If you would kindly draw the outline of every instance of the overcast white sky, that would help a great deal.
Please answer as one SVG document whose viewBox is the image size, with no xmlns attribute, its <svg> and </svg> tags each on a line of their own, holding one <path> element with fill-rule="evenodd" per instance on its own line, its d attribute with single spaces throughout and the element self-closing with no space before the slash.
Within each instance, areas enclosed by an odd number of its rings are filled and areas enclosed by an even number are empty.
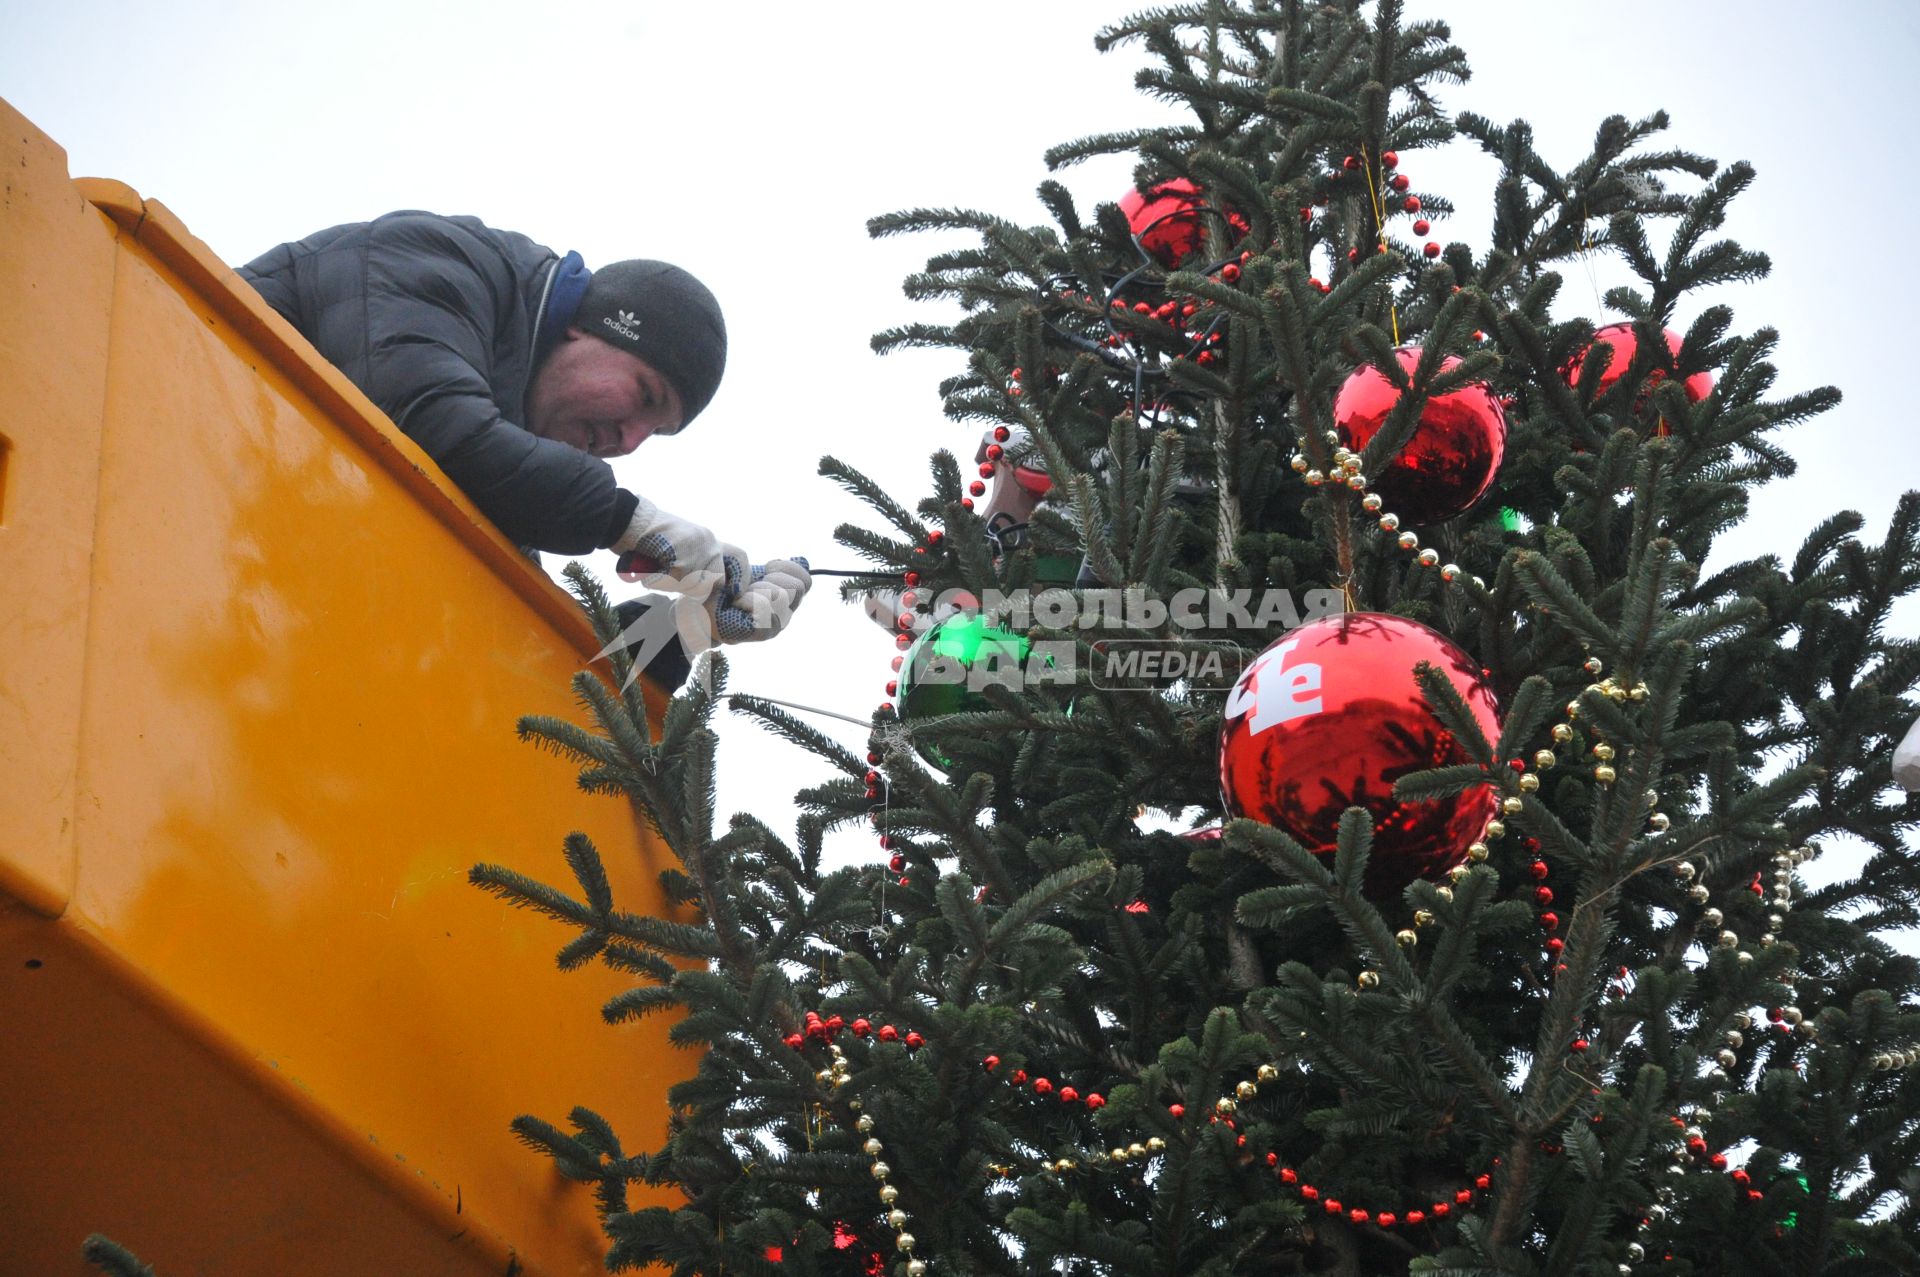
<svg viewBox="0 0 1920 1277">
<path fill-rule="evenodd" d="M 956 356 L 869 353 L 871 332 L 924 314 L 897 289 L 934 243 L 866 238 L 869 215 L 913 206 L 969 206 L 1037 222 L 1042 150 L 1060 140 L 1169 118 L 1130 87 L 1138 50 L 1096 55 L 1092 32 L 1133 7 L 1076 0 L 870 5 L 587 3 L 125 3 L 0 0 L 0 94 L 67 148 L 73 174 L 115 177 L 166 204 L 232 264 L 326 226 L 408 206 L 477 216 L 598 264 L 625 257 L 663 257 L 696 272 L 722 299 L 732 337 L 727 380 L 699 423 L 618 463 L 622 482 L 763 558 L 805 553 L 816 566 L 861 567 L 831 543 L 831 528 L 862 510 L 813 472 L 825 451 L 852 459 L 910 505 L 926 490 L 926 455 L 939 446 L 970 454 L 978 436 L 943 419 L 934 387 Z M 1728 232 L 1774 258 L 1772 279 L 1725 293 L 1742 331 L 1770 324 L 1782 333 L 1780 390 L 1839 384 L 1845 405 L 1786 437 L 1802 474 L 1761 494 L 1730 552 L 1791 554 L 1811 524 L 1840 507 L 1862 510 L 1877 541 L 1899 493 L 1920 479 L 1905 379 L 1911 342 L 1899 307 L 1916 203 L 1908 74 L 1920 45 L 1920 9 L 1887 0 L 1568 4 L 1411 0 L 1415 16 L 1448 16 L 1476 77 L 1441 94 L 1447 107 L 1532 122 L 1549 161 L 1570 166 L 1607 113 L 1672 112 L 1668 144 L 1757 164 L 1760 180 L 1735 210 Z M 736 654 L 733 688 L 865 716 L 882 697 L 892 642 L 822 580 L 786 636 Z M 753 809 L 784 829 L 790 793 L 822 776 L 817 764 L 741 719 L 723 722 L 721 809 Z M 1402 162 L 1420 185 L 1450 191 L 1462 210 L 1435 237 L 1484 244 L 1492 166 L 1474 154 L 1420 154 Z M 1116 160 L 1064 174 L 1085 209 L 1126 189 L 1131 164 Z M 822 718 L 819 726 L 864 749 L 864 729 Z M 1570 280 L 1568 302 L 1597 315 L 1590 284 Z M 848 851 L 875 855 L 869 836 L 853 835 Z M 527 851 L 557 866 L 556 846 Z"/>
</svg>

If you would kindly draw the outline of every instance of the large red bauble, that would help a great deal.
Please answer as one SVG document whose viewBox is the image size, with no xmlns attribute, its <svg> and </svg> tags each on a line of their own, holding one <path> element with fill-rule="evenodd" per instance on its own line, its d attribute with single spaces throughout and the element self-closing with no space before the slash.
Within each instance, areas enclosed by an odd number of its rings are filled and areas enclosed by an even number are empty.
<svg viewBox="0 0 1920 1277">
<path fill-rule="evenodd" d="M 1174 178 L 1155 187 L 1150 196 L 1131 189 L 1120 200 L 1119 208 L 1144 249 L 1168 269 L 1202 249 L 1209 223 L 1217 220 L 1195 184 L 1184 178 Z M 1248 223 L 1238 212 L 1228 209 L 1229 238 L 1235 242 L 1248 231 Z"/>
<path fill-rule="evenodd" d="M 1391 896 L 1417 877 L 1434 878 L 1460 863 L 1497 809 L 1497 794 L 1486 784 L 1429 802 L 1401 802 L 1392 795 L 1395 781 L 1408 773 L 1473 761 L 1427 705 L 1414 672 L 1422 660 L 1442 671 L 1470 707 L 1483 734 L 1497 740 L 1499 726 L 1494 699 L 1470 657 L 1443 635 L 1415 621 L 1378 613 L 1349 613 L 1308 623 L 1270 645 L 1246 668 L 1227 699 L 1220 737 L 1220 782 L 1225 810 L 1279 828 L 1315 853 L 1332 854 L 1341 815 L 1348 807 L 1364 807 L 1372 817 L 1373 841 L 1364 886 L 1371 897 Z"/>
<path fill-rule="evenodd" d="M 1603 395 L 1619 381 L 1632 363 L 1637 349 L 1638 339 L 1633 323 L 1618 323 L 1597 329 L 1592 343 L 1565 366 L 1563 373 L 1569 384 L 1577 386 L 1580 370 L 1587 355 L 1600 343 L 1611 347 L 1610 361 L 1599 382 L 1595 397 Z M 1690 402 L 1700 402 L 1711 392 L 1714 382 L 1710 373 L 1702 371 L 1687 377 L 1682 385 Z M 1682 337 L 1671 330 L 1663 330 L 1668 352 L 1677 357 L 1682 345 Z M 1646 382 L 1646 392 L 1666 376 L 1665 370 L 1657 367 L 1649 372 Z"/>
<path fill-rule="evenodd" d="M 1501 402 L 1488 385 L 1476 382 L 1428 400 L 1411 439 L 1374 479 L 1373 488 L 1383 499 L 1386 510 L 1409 522 L 1424 525 L 1444 521 L 1470 509 L 1493 483 L 1504 453 L 1506 430 Z M 1343 445 L 1358 452 L 1375 436 L 1402 394 L 1387 377 L 1369 365 L 1350 373 L 1336 397 L 1333 418 Z M 1411 375 L 1421 356 L 1420 347 L 1405 347 L 1396 352 L 1401 366 Z M 1443 371 L 1460 363 L 1450 355 L 1443 362 Z"/>
</svg>

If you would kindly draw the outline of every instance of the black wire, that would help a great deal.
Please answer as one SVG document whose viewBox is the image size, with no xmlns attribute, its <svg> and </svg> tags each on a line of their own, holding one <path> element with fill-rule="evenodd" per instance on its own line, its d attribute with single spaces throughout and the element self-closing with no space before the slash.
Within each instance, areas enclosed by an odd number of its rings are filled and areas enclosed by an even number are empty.
<svg viewBox="0 0 1920 1277">
<path fill-rule="evenodd" d="M 1095 356 L 1115 372 L 1130 372 L 1134 378 L 1132 404 L 1136 421 L 1149 426 L 1160 424 L 1158 408 L 1149 413 L 1145 386 L 1149 377 L 1161 382 L 1170 379 L 1170 369 L 1157 365 L 1150 368 L 1143 354 L 1128 358 L 1115 353 L 1115 347 L 1067 330 L 1047 317 L 1042 307 L 1043 324 L 1066 344 Z M 1193 208 L 1181 209 L 1161 216 L 1130 237 L 1142 264 L 1112 280 L 1103 275 L 1099 283 L 1105 287 L 1105 322 L 1110 336 L 1126 338 L 1112 317 L 1112 299 L 1121 296 L 1136 279 L 1160 264 L 1144 246 L 1142 237 L 1164 222 L 1176 217 L 1199 213 L 1217 217 L 1231 230 L 1231 221 L 1219 210 L 1200 203 Z M 1191 342 L 1183 356 L 1192 357 L 1205 350 L 1226 318 L 1224 313 L 1215 315 Z M 1042 299 L 1058 294 L 1061 284 L 1083 283 L 1074 276 L 1057 275 L 1050 278 L 1040 289 Z M 1236 259 L 1232 255 L 1206 266 L 1201 273 L 1210 275 Z M 1164 293 L 1164 282 L 1149 280 L 1145 282 Z"/>
</svg>

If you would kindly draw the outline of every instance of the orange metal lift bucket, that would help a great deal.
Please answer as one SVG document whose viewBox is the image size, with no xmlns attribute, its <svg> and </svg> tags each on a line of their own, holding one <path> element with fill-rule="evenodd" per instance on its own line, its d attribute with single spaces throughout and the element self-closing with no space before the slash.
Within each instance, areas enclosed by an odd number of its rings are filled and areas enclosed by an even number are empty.
<svg viewBox="0 0 1920 1277">
<path fill-rule="evenodd" d="M 666 1019 L 607 1027 L 597 1009 L 626 979 L 602 968 L 563 976 L 551 959 L 569 933 L 470 887 L 466 868 L 491 860 L 567 885 L 561 838 L 575 828 L 596 839 L 624 909 L 664 913 L 657 875 L 670 858 L 621 804 L 580 794 L 570 767 L 515 739 L 520 714 L 574 714 L 568 679 L 599 647 L 574 603 L 522 558 L 406 438 L 161 206 L 114 182 L 70 181 L 61 149 L 0 101 L 0 1275 L 81 1274 L 80 1241 L 97 1230 L 132 1248 L 166 1277 L 224 1274 L 584 1274 L 601 1272 L 603 1247 L 590 1196 L 509 1136 L 508 1120 L 524 1111 L 559 1121 L 575 1103 L 601 1110 L 638 1146 L 663 1135 L 666 1088 L 694 1065 L 668 1045 Z"/>
</svg>

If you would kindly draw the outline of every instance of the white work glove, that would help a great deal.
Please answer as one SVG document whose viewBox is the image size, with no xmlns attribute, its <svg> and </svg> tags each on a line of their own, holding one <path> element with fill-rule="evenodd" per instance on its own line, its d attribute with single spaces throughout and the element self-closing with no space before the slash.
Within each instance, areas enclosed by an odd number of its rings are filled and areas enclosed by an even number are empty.
<svg viewBox="0 0 1920 1277">
<path fill-rule="evenodd" d="M 661 510 L 641 495 L 625 534 L 611 548 L 619 557 L 617 571 L 622 580 L 643 582 L 647 587 L 682 593 L 703 593 L 724 580 L 728 569 L 725 559 L 729 551 L 735 558 L 733 582 L 738 585 L 749 564 L 736 548 L 723 546 L 709 529 Z"/>
<path fill-rule="evenodd" d="M 673 614 L 684 651 L 691 658 L 717 644 L 765 641 L 783 630 L 810 588 L 811 580 L 805 559 L 777 559 L 736 572 L 736 565 L 745 563 L 743 554 L 724 546 L 727 573 L 723 579 L 712 581 L 703 593 L 685 592 L 673 600 Z"/>
</svg>

